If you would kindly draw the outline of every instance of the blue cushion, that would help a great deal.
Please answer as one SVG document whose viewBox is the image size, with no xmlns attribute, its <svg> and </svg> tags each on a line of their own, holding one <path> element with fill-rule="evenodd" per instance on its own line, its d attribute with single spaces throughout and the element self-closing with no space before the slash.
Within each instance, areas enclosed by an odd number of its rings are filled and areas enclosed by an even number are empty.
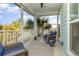
<svg viewBox="0 0 79 59">
<path fill-rule="evenodd" d="M 6 49 L 5 47 L 3 55 L 7 55 L 7 54 L 15 52 L 19 50 L 24 49 L 24 47 L 22 43 L 18 43 L 14 45 L 16 46 L 12 48 L 7 49 L 9 48 Z"/>
<path fill-rule="evenodd" d="M 0 42 L 0 56 L 4 55 L 3 54 L 3 49 L 4 49 L 2 44 Z"/>
<path fill-rule="evenodd" d="M 56 32 L 50 32 L 50 35 L 54 36 L 55 34 L 56 36 Z"/>
</svg>

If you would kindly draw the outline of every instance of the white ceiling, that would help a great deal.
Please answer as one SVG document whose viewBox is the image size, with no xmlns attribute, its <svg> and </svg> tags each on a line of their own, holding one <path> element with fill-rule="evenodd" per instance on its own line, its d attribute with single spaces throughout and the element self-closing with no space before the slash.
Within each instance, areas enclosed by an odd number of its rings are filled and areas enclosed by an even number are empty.
<svg viewBox="0 0 79 59">
<path fill-rule="evenodd" d="M 36 15 L 41 16 L 45 16 L 48 15 L 46 16 L 51 15 L 57 15 L 59 9 L 61 5 L 61 3 L 44 3 L 43 8 L 41 8 L 40 3 L 22 3 L 22 5 L 23 5 L 30 10 L 32 11 L 30 12 L 32 12 Z"/>
</svg>

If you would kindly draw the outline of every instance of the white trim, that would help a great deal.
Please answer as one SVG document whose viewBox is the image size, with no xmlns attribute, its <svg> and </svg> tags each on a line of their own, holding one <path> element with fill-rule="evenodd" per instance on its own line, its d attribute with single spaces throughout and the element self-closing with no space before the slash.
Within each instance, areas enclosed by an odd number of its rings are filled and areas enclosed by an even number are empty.
<svg viewBox="0 0 79 59">
<path fill-rule="evenodd" d="M 70 3 L 68 3 L 67 6 L 67 26 L 68 38 L 68 42 L 67 40 L 68 44 L 68 48 L 67 46 L 68 50 L 67 53 L 69 54 L 67 55 L 73 56 L 74 56 L 74 55 L 70 49 L 70 43 L 71 45 L 70 40 Z"/>
<path fill-rule="evenodd" d="M 34 16 L 34 36 L 37 36 L 37 16 Z"/>
<path fill-rule="evenodd" d="M 20 12 L 20 20 L 22 26 L 23 24 L 23 7 L 21 7 L 20 10 L 21 14 Z"/>
<path fill-rule="evenodd" d="M 68 46 L 67 47 L 69 52 L 70 48 L 70 27 L 69 23 L 70 19 L 70 3 L 67 3 L 67 38 Z"/>
<path fill-rule="evenodd" d="M 23 7 L 21 5 L 21 11 L 20 15 L 21 19 L 20 17 L 21 27 L 21 34 L 20 32 L 21 36 L 20 39 L 24 40 L 23 39 L 23 28 L 24 24 L 22 23 L 24 22 L 23 19 L 24 21 L 23 17 L 24 13 L 23 15 Z"/>
<path fill-rule="evenodd" d="M 70 21 L 70 25 L 72 23 L 79 22 L 79 19 L 74 19 L 76 20 Z"/>
<path fill-rule="evenodd" d="M 21 7 L 23 7 L 24 10 L 33 16 L 37 16 L 32 12 L 34 11 L 32 11 L 21 3 L 17 3 L 15 4 Z"/>
<path fill-rule="evenodd" d="M 60 41 L 62 41 L 62 39 L 61 39 L 61 10 L 60 10 L 60 16 L 59 16 L 59 19 L 60 19 Z M 61 8 L 60 8 L 61 9 Z"/>
<path fill-rule="evenodd" d="M 7 32 L 11 31 L 16 32 L 17 30 L 0 30 L 0 32 L 6 32 L 7 31 Z M 21 29 L 18 30 L 19 32 L 20 30 Z"/>
<path fill-rule="evenodd" d="M 70 57 L 71 56 L 77 55 L 76 56 L 78 55 L 72 50 L 73 51 L 70 50 L 66 53 L 69 53 Z M 74 20 L 69 21 L 69 27 L 70 25 L 70 24 L 74 23 L 79 22 L 79 19 L 74 19 Z M 69 28 L 69 36 L 70 34 L 70 26 Z M 78 18 L 79 18 L 79 10 L 78 12 Z M 78 11 L 79 9 L 79 3 L 78 5 Z M 70 44 L 72 43 L 70 42 L 69 40 Z M 69 37 L 70 39 L 70 36 Z M 71 49 L 71 48 L 70 47 L 70 49 Z"/>
</svg>

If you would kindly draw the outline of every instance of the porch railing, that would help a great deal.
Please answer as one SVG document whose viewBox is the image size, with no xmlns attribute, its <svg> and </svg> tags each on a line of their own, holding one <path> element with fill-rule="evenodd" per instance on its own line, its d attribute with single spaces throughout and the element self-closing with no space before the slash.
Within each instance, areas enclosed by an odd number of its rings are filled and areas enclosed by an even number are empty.
<svg viewBox="0 0 79 59">
<path fill-rule="evenodd" d="M 18 43 L 16 42 L 20 41 L 21 37 L 21 30 L 15 31 L 17 30 L 0 30 L 0 40 L 4 46 L 11 44 Z"/>
<path fill-rule="evenodd" d="M 24 44 L 27 44 L 28 42 L 33 40 L 34 38 L 34 30 L 32 29 L 24 29 L 23 34 L 23 40 Z"/>
</svg>

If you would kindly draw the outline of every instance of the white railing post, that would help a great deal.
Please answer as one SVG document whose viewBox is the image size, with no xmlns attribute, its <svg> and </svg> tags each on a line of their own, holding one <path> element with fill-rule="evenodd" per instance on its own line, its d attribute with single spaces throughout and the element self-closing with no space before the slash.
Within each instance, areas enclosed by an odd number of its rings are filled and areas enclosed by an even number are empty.
<svg viewBox="0 0 79 59">
<path fill-rule="evenodd" d="M 15 32 L 12 32 L 12 36 L 14 36 L 12 38 L 14 42 L 15 40 Z"/>
<path fill-rule="evenodd" d="M 3 40 L 2 38 L 3 44 L 3 46 L 7 45 L 5 43 L 5 34 L 4 36 L 5 33 L 2 29 L 2 34 L 3 32 L 2 36 Z"/>
<path fill-rule="evenodd" d="M 12 36 L 11 39 L 14 44 L 16 39 L 15 38 L 16 36 L 15 32 L 12 32 L 11 35 Z"/>
<path fill-rule="evenodd" d="M 11 31 L 9 32 L 10 34 L 10 40 L 7 42 L 11 42 L 7 44 L 9 44 L 13 43 L 12 39 L 11 38 Z"/>
<path fill-rule="evenodd" d="M 18 40 L 21 35 L 19 34 L 20 30 L 19 31 L 19 32 L 15 30 L 1 30 L 0 32 L 0 36 L 1 42 L 3 45 L 4 46 L 11 44 L 15 44 L 16 43 L 20 41 Z M 18 37 L 18 35 L 19 35 L 19 36 Z M 1 36 L 2 36 L 2 37 L 1 38 Z"/>
<path fill-rule="evenodd" d="M 6 44 L 8 41 L 7 42 L 8 39 L 8 33 L 6 29 Z"/>
<path fill-rule="evenodd" d="M 17 43 L 18 37 L 17 36 L 18 32 L 16 32 L 16 40 L 13 42 Z"/>
</svg>

